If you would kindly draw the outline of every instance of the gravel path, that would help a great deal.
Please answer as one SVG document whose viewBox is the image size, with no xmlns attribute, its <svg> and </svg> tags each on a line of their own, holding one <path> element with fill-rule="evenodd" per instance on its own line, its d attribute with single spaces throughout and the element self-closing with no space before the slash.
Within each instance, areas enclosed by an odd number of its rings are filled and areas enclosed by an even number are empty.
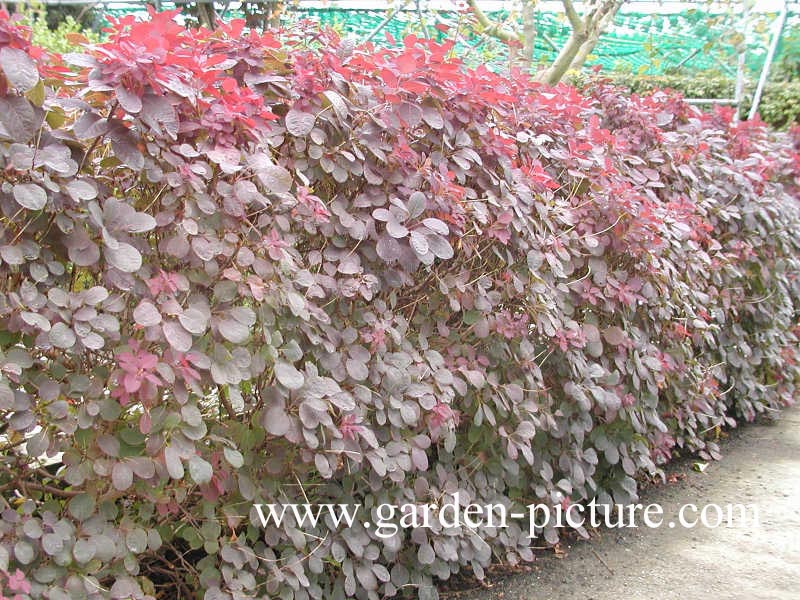
<svg viewBox="0 0 800 600">
<path fill-rule="evenodd" d="M 722 444 L 723 460 L 709 464 L 702 473 L 691 470 L 692 462 L 682 462 L 671 471 L 685 474 L 685 478 L 675 483 L 655 487 L 643 493 L 642 504 L 659 503 L 664 507 L 664 526 L 658 529 L 601 530 L 589 541 L 583 541 L 567 547 L 565 559 L 549 554 L 536 561 L 531 572 L 494 581 L 491 588 L 453 595 L 460 600 L 547 600 L 560 598 L 582 600 L 691 600 L 699 599 L 792 600 L 800 598 L 800 408 L 785 411 L 776 423 L 748 425 L 732 434 L 729 440 Z M 707 504 L 752 503 L 759 507 L 759 527 L 682 528 L 666 526 L 688 502 L 702 507 Z"/>
</svg>

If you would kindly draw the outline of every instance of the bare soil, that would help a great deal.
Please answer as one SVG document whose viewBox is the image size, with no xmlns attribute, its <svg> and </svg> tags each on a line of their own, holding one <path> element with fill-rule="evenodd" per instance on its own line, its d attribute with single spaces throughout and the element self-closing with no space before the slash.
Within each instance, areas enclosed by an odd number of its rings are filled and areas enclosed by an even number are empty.
<svg viewBox="0 0 800 600">
<path fill-rule="evenodd" d="M 651 487 L 642 493 L 642 504 L 659 503 L 664 507 L 664 525 L 657 529 L 599 529 L 588 541 L 580 540 L 560 548 L 564 552 L 544 554 L 534 562 L 530 572 L 500 578 L 491 582 L 491 587 L 442 594 L 446 598 L 465 600 L 547 600 L 561 598 L 580 600 L 677 600 L 711 599 L 736 600 L 795 600 L 800 598 L 800 408 L 785 410 L 777 421 L 746 425 L 734 431 L 722 445 L 723 459 L 710 464 L 701 472 L 694 470 L 692 460 L 681 461 L 669 469 L 671 483 Z M 688 502 L 696 505 L 740 503 L 758 505 L 760 526 L 706 528 L 699 524 L 693 529 L 668 526 L 669 521 L 677 522 L 678 510 Z"/>
</svg>

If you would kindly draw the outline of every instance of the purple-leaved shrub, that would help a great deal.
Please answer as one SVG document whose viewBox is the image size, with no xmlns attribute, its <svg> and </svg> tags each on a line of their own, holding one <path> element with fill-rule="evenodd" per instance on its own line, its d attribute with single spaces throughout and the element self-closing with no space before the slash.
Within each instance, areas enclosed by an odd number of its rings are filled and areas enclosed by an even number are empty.
<svg viewBox="0 0 800 600">
<path fill-rule="evenodd" d="M 719 430 L 793 402 L 798 380 L 798 164 L 797 146 L 757 123 L 732 124 L 725 113 L 704 114 L 666 93 L 628 97 L 615 88 L 550 88 L 460 65 L 445 45 L 409 37 L 399 51 L 347 46 L 331 32 L 303 29 L 257 34 L 234 22 L 215 31 L 187 30 L 172 21 L 173 13 L 152 14 L 148 22 L 113 20 L 109 40 L 62 59 L 31 46 L 28 32 L 0 14 L 0 490 L 0 587 L 33 598 L 375 599 L 408 591 L 417 598 L 436 598 L 434 584 L 467 567 L 480 578 L 491 561 L 513 564 L 532 559 L 531 541 L 520 522 L 503 529 L 415 529 L 384 539 L 363 526 L 255 526 L 252 503 L 299 502 L 361 503 L 367 513 L 381 503 L 441 503 L 458 491 L 465 502 L 499 503 L 519 511 L 527 503 L 628 502 L 637 496 L 637 475 L 653 474 L 677 451 L 716 457 Z M 558 532 L 550 527 L 539 534 L 553 544 Z"/>
</svg>

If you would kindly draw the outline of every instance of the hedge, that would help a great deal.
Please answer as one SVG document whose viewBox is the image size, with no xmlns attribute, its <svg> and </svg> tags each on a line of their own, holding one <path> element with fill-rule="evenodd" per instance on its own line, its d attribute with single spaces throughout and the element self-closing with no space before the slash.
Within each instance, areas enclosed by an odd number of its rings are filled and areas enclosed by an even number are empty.
<svg viewBox="0 0 800 600">
<path fill-rule="evenodd" d="M 733 98 L 735 83 L 730 77 L 712 73 L 694 73 L 651 76 L 618 73 L 617 72 L 601 73 L 601 77 L 634 93 L 647 94 L 659 90 L 669 90 L 681 93 L 686 98 Z M 800 80 L 779 81 L 773 80 L 767 83 L 759 106 L 759 117 L 775 129 L 787 129 L 800 122 Z M 742 117 L 745 118 L 749 112 L 755 87 L 755 83 L 749 83 L 745 88 L 745 96 L 742 108 Z M 580 80 L 587 79 L 581 76 Z"/>
<path fill-rule="evenodd" d="M 380 503 L 476 502 L 523 510 L 528 503 L 630 502 L 637 498 L 637 478 L 654 476 L 676 452 L 717 458 L 719 430 L 792 403 L 798 381 L 799 164 L 797 138 L 699 111 L 664 93 L 627 97 L 614 87 L 598 86 L 587 96 L 566 85 L 550 88 L 460 65 L 445 46 L 409 36 L 400 50 L 353 47 L 330 32 L 305 28 L 257 35 L 235 21 L 214 31 L 183 29 L 169 13 L 152 13 L 149 21 L 113 20 L 108 41 L 62 59 L 29 45 L 28 32 L 5 14 L 0 19 L 0 212 L 0 416 L 2 420 L 0 586 L 15 598 L 380 598 L 401 595 L 435 599 L 435 584 L 466 568 L 481 578 L 492 561 L 513 565 L 534 558 L 531 546 L 558 541 L 552 526 L 531 539 L 522 521 L 503 528 L 417 528 L 384 538 L 359 523 L 348 530 L 325 520 L 312 527 L 259 525 L 253 503 L 360 503 L 368 513 Z"/>
</svg>

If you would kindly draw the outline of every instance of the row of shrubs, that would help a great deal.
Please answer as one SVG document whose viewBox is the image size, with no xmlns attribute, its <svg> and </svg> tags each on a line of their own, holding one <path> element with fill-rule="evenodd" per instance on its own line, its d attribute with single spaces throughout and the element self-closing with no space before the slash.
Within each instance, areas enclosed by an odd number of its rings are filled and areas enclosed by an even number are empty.
<svg viewBox="0 0 800 600">
<path fill-rule="evenodd" d="M 586 73 L 572 75 L 572 84 L 581 87 L 598 77 L 637 94 L 648 94 L 658 90 L 668 90 L 680 93 L 685 98 L 730 99 L 735 96 L 735 79 L 718 71 L 691 71 L 653 75 L 634 74 L 626 71 L 602 71 L 596 76 Z M 50 6 L 44 15 L 32 12 L 25 16 L 31 24 L 33 42 L 49 50 L 60 52 L 72 51 L 82 38 L 96 43 L 100 38 L 99 32 L 104 26 L 104 19 L 97 13 L 80 6 L 78 8 Z M 797 76 L 798 65 L 789 40 L 794 40 L 798 36 L 793 33 L 787 40 L 781 58 L 771 69 L 772 76 L 765 87 L 759 106 L 759 117 L 772 128 L 785 130 L 800 122 L 800 80 Z M 755 81 L 746 81 L 740 117 L 746 118 L 750 110 L 755 89 Z M 198 8 L 187 5 L 182 8 L 182 16 L 196 23 L 199 17 Z M 269 16 L 261 9 L 248 17 L 255 27 L 263 28 L 255 23 L 269 21 Z"/>
<path fill-rule="evenodd" d="M 684 98 L 707 99 L 732 99 L 735 95 L 735 81 L 729 77 L 718 74 L 704 73 L 665 74 L 659 76 L 633 75 L 613 72 L 601 73 L 601 77 L 634 93 L 649 94 L 657 90 L 669 90 L 680 93 Z M 773 128 L 785 130 L 800 124 L 800 79 L 781 80 L 771 80 L 767 82 L 760 102 L 758 112 L 761 119 Z M 755 83 L 746 84 L 741 109 L 741 118 L 747 118 L 750 110 L 755 89 Z"/>
<path fill-rule="evenodd" d="M 379 503 L 444 503 L 458 491 L 462 501 L 506 505 L 512 513 L 531 503 L 629 502 L 637 498 L 637 479 L 652 476 L 677 452 L 717 458 L 719 430 L 791 404 L 798 381 L 799 162 L 797 140 L 721 113 L 703 113 L 664 93 L 631 98 L 610 86 L 550 88 L 460 65 L 449 46 L 408 37 L 401 49 L 353 48 L 329 32 L 303 28 L 256 35 L 235 21 L 212 32 L 176 26 L 172 13 L 152 13 L 149 21 L 114 20 L 108 41 L 63 58 L 30 45 L 28 32 L 5 14 L 0 15 L 0 390 L 2 519 L 0 523 L 0 589 L 21 598 L 335 598 L 438 597 L 435 584 L 464 569 L 482 578 L 487 565 L 532 560 L 532 545 L 557 542 L 559 531 L 549 526 L 532 541 L 522 521 L 503 528 L 402 529 L 387 539 L 362 524 Z M 302 528 L 289 515 L 281 526 L 261 527 L 253 503 L 361 503 L 363 518 L 349 529 L 327 520 Z"/>
</svg>

